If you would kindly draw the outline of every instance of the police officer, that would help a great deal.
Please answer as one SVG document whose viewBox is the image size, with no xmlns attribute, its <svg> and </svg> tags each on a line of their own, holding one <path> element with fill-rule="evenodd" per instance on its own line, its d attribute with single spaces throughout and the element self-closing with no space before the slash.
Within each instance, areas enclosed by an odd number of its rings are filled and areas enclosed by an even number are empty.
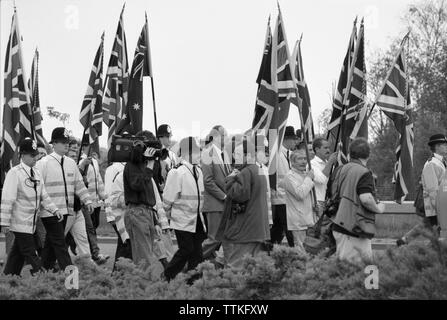
<svg viewBox="0 0 447 320">
<path fill-rule="evenodd" d="M 74 215 L 74 194 L 80 198 L 81 202 L 85 204 L 90 212 L 92 211 L 92 202 L 75 161 L 64 155 L 68 152 L 69 142 L 69 136 L 67 130 L 61 126 L 53 130 L 50 143 L 53 145 L 54 152 L 45 157 L 36 164 L 41 174 L 49 196 L 56 205 L 65 218 L 61 221 L 45 212 L 41 212 L 42 220 L 47 232 L 44 247 L 42 251 L 42 261 L 44 269 L 50 269 L 54 267 L 55 260 L 57 259 L 60 267 L 64 270 L 67 266 L 72 264 L 65 242 L 64 231 L 68 215 Z"/>
<path fill-rule="evenodd" d="M 8 255 L 7 262 L 4 271 L 5 274 L 9 274 L 20 275 L 22 269 L 25 261 L 32 266 L 31 274 L 42 270 L 42 263 L 37 254 L 36 241 L 36 225 L 39 208 L 41 206 L 55 219 L 60 221 L 63 217 L 54 203 L 52 202 L 47 193 L 39 171 L 35 167 L 39 154 L 36 141 L 26 137 L 19 145 L 19 152 L 21 160 L 19 164 L 8 171 L 5 179 L 1 205 L 1 221 L 2 231 L 6 233 L 9 229 L 13 232 L 15 237 L 12 248 Z"/>
</svg>

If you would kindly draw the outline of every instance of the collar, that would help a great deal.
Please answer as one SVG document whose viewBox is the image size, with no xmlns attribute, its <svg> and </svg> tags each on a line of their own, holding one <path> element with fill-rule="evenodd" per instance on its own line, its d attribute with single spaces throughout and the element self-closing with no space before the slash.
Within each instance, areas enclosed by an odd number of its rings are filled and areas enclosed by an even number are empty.
<svg viewBox="0 0 447 320">
<path fill-rule="evenodd" d="M 297 169 L 292 167 L 291 171 L 292 169 L 292 173 L 293 172 L 300 175 L 301 176 L 305 175 L 306 173 L 307 172 L 302 172 L 297 170 Z"/>
<path fill-rule="evenodd" d="M 183 159 L 182 158 L 181 162 L 184 166 L 185 165 L 188 169 L 193 170 L 193 165 L 187 161 Z M 200 168 L 200 165 L 198 164 L 194 166 L 196 166 L 196 167 Z"/>
<path fill-rule="evenodd" d="M 292 151 L 288 149 L 282 145 L 281 146 L 280 148 L 281 152 L 287 153 L 287 151 Z"/>
<path fill-rule="evenodd" d="M 315 155 L 314 160 L 315 158 L 316 162 L 320 163 L 325 164 L 328 162 L 324 160 L 319 157 L 320 156 Z"/>
<path fill-rule="evenodd" d="M 25 170 L 28 175 L 31 175 L 31 172 L 30 171 L 32 168 L 24 163 L 25 162 L 21 161 L 21 167 Z"/>
<path fill-rule="evenodd" d="M 353 159 L 349 162 L 359 164 L 360 165 L 366 168 L 367 168 L 360 160 L 356 159 Z"/>
<path fill-rule="evenodd" d="M 60 163 L 61 162 L 62 156 L 61 156 L 55 152 L 54 152 L 49 155 L 53 157 Z"/>
<path fill-rule="evenodd" d="M 443 160 L 444 158 L 440 155 L 436 153 L 434 153 L 433 156 L 435 158 L 442 162 L 443 162 Z"/>
</svg>

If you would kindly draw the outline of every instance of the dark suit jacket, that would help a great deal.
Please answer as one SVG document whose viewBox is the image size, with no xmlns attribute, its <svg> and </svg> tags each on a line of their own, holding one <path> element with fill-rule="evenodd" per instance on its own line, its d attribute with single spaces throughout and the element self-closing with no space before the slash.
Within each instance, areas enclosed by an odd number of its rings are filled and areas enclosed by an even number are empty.
<svg viewBox="0 0 447 320">
<path fill-rule="evenodd" d="M 231 172 L 227 172 L 230 168 L 227 169 L 222 160 L 221 154 L 219 154 L 219 149 L 213 145 L 209 145 L 203 152 L 201 166 L 203 174 L 204 184 L 205 189 L 204 194 L 203 212 L 222 212 L 224 209 L 224 200 L 226 195 L 225 190 L 225 178 Z"/>
</svg>

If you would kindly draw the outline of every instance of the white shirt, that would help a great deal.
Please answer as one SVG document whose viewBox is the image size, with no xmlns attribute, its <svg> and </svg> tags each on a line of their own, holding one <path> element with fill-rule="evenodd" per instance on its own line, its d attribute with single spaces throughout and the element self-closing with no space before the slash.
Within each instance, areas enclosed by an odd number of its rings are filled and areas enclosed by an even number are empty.
<svg viewBox="0 0 447 320">
<path fill-rule="evenodd" d="M 261 174 L 265 176 L 267 184 L 267 195 L 266 193 L 268 209 L 269 224 L 273 224 L 272 214 L 271 195 L 270 183 L 269 176 L 268 167 L 260 163 L 257 163 L 258 167 L 259 165 L 260 170 L 259 174 L 261 175 Z"/>
<path fill-rule="evenodd" d="M 328 180 L 329 180 L 327 176 L 323 174 L 323 171 L 328 163 L 317 156 L 315 156 L 311 161 L 311 166 L 314 171 L 315 178 L 314 179 L 316 194 L 317 201 L 325 201 Z"/>
<path fill-rule="evenodd" d="M 290 165 L 287 156 L 287 151 L 289 151 L 289 155 L 290 157 L 291 151 L 287 149 L 283 146 L 281 146 L 279 152 L 277 159 L 277 169 L 276 173 L 277 179 L 277 189 L 276 191 L 272 189 L 272 205 L 279 205 L 286 204 L 285 192 L 283 188 L 280 186 L 281 182 L 285 177 L 290 169 Z M 269 168 L 270 173 L 274 173 L 271 171 L 275 168 Z M 275 165 L 273 162 L 271 165 Z"/>
</svg>

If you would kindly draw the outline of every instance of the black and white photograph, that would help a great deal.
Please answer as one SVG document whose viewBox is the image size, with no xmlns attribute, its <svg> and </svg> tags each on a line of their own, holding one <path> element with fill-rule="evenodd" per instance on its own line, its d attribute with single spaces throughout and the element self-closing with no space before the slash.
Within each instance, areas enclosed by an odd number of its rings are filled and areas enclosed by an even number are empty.
<svg viewBox="0 0 447 320">
<path fill-rule="evenodd" d="M 254 317 L 276 318 L 284 307 L 297 311 L 289 301 L 354 300 L 447 300 L 447 0 L 226 0 L 89 0 L 0 0 L 0 300 L 65 301 L 93 300 L 160 301 L 152 306 L 174 319 Z"/>
</svg>

